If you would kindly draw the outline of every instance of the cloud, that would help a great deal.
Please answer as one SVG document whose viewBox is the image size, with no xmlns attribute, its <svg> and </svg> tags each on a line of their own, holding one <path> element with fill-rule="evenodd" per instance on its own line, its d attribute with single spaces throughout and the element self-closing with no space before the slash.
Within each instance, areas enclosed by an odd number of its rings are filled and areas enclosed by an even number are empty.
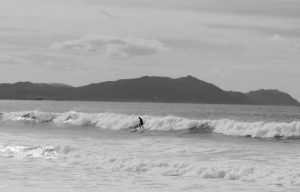
<svg viewBox="0 0 300 192">
<path fill-rule="evenodd" d="M 128 37 L 124 38 L 120 37 L 103 37 L 99 36 L 97 37 L 85 37 L 80 39 L 67 41 L 59 42 L 54 43 L 50 48 L 54 50 L 60 50 L 77 53 L 85 52 L 88 53 L 96 53 L 101 55 L 105 55 L 114 58 L 125 58 L 137 56 L 143 56 L 152 55 L 158 52 L 162 51 L 167 50 L 166 46 L 161 42 L 155 39 L 148 39 Z"/>
</svg>

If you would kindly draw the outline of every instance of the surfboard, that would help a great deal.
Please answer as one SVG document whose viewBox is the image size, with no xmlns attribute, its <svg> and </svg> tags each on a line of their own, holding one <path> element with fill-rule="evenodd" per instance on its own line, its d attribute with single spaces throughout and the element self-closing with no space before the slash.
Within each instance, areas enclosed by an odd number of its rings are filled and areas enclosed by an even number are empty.
<svg viewBox="0 0 300 192">
<path fill-rule="evenodd" d="M 143 133 L 144 131 L 145 130 L 133 129 L 135 130 L 131 130 L 131 132 L 136 132 Z"/>
</svg>

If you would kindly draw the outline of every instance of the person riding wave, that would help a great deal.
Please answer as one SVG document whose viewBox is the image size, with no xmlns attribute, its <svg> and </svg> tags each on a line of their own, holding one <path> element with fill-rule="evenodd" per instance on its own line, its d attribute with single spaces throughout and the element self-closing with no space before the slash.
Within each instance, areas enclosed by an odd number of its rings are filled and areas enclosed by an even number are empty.
<svg viewBox="0 0 300 192">
<path fill-rule="evenodd" d="M 141 131 L 142 129 L 145 130 L 144 126 L 143 128 L 144 123 L 141 117 L 139 117 L 140 122 L 139 127 Z"/>
</svg>

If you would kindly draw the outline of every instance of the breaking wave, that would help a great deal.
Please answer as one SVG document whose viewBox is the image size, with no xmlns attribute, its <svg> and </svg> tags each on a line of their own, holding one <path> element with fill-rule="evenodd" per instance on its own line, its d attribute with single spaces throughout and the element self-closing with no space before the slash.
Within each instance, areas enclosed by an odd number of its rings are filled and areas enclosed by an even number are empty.
<svg viewBox="0 0 300 192">
<path fill-rule="evenodd" d="M 189 119 L 181 117 L 171 116 L 158 117 L 145 115 L 141 117 L 145 120 L 145 129 L 156 131 L 184 131 L 184 130 L 192 132 L 211 132 L 233 136 L 244 136 L 256 138 L 274 138 L 278 137 L 287 138 L 296 138 L 300 137 L 300 121 L 296 121 L 288 123 L 286 122 L 266 122 L 262 121 L 256 122 L 241 122 L 229 119 L 211 120 L 205 120 Z M 1 121 L 28 121 L 36 123 L 53 123 L 57 126 L 71 125 L 74 126 L 94 126 L 103 129 L 119 130 L 133 128 L 137 127 L 138 123 L 139 123 L 138 116 L 112 113 L 85 113 L 72 111 L 64 113 L 57 113 L 34 111 L 24 111 L 20 112 L 15 112 L 1 113 Z"/>
</svg>

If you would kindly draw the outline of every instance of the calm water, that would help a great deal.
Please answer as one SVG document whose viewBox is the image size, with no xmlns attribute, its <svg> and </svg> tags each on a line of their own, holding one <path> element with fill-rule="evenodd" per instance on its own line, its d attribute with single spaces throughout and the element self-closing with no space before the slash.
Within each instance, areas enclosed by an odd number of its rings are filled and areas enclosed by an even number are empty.
<svg viewBox="0 0 300 192">
<path fill-rule="evenodd" d="M 1 114 L 0 125 L 0 191 L 60 191 L 64 192 L 109 191 L 300 191 L 300 107 L 290 107 L 182 104 L 94 102 L 19 101 L 0 101 Z M 142 133 L 132 133 L 130 127 L 134 127 L 138 122 L 138 115 L 144 119 L 146 131 Z"/>
</svg>

